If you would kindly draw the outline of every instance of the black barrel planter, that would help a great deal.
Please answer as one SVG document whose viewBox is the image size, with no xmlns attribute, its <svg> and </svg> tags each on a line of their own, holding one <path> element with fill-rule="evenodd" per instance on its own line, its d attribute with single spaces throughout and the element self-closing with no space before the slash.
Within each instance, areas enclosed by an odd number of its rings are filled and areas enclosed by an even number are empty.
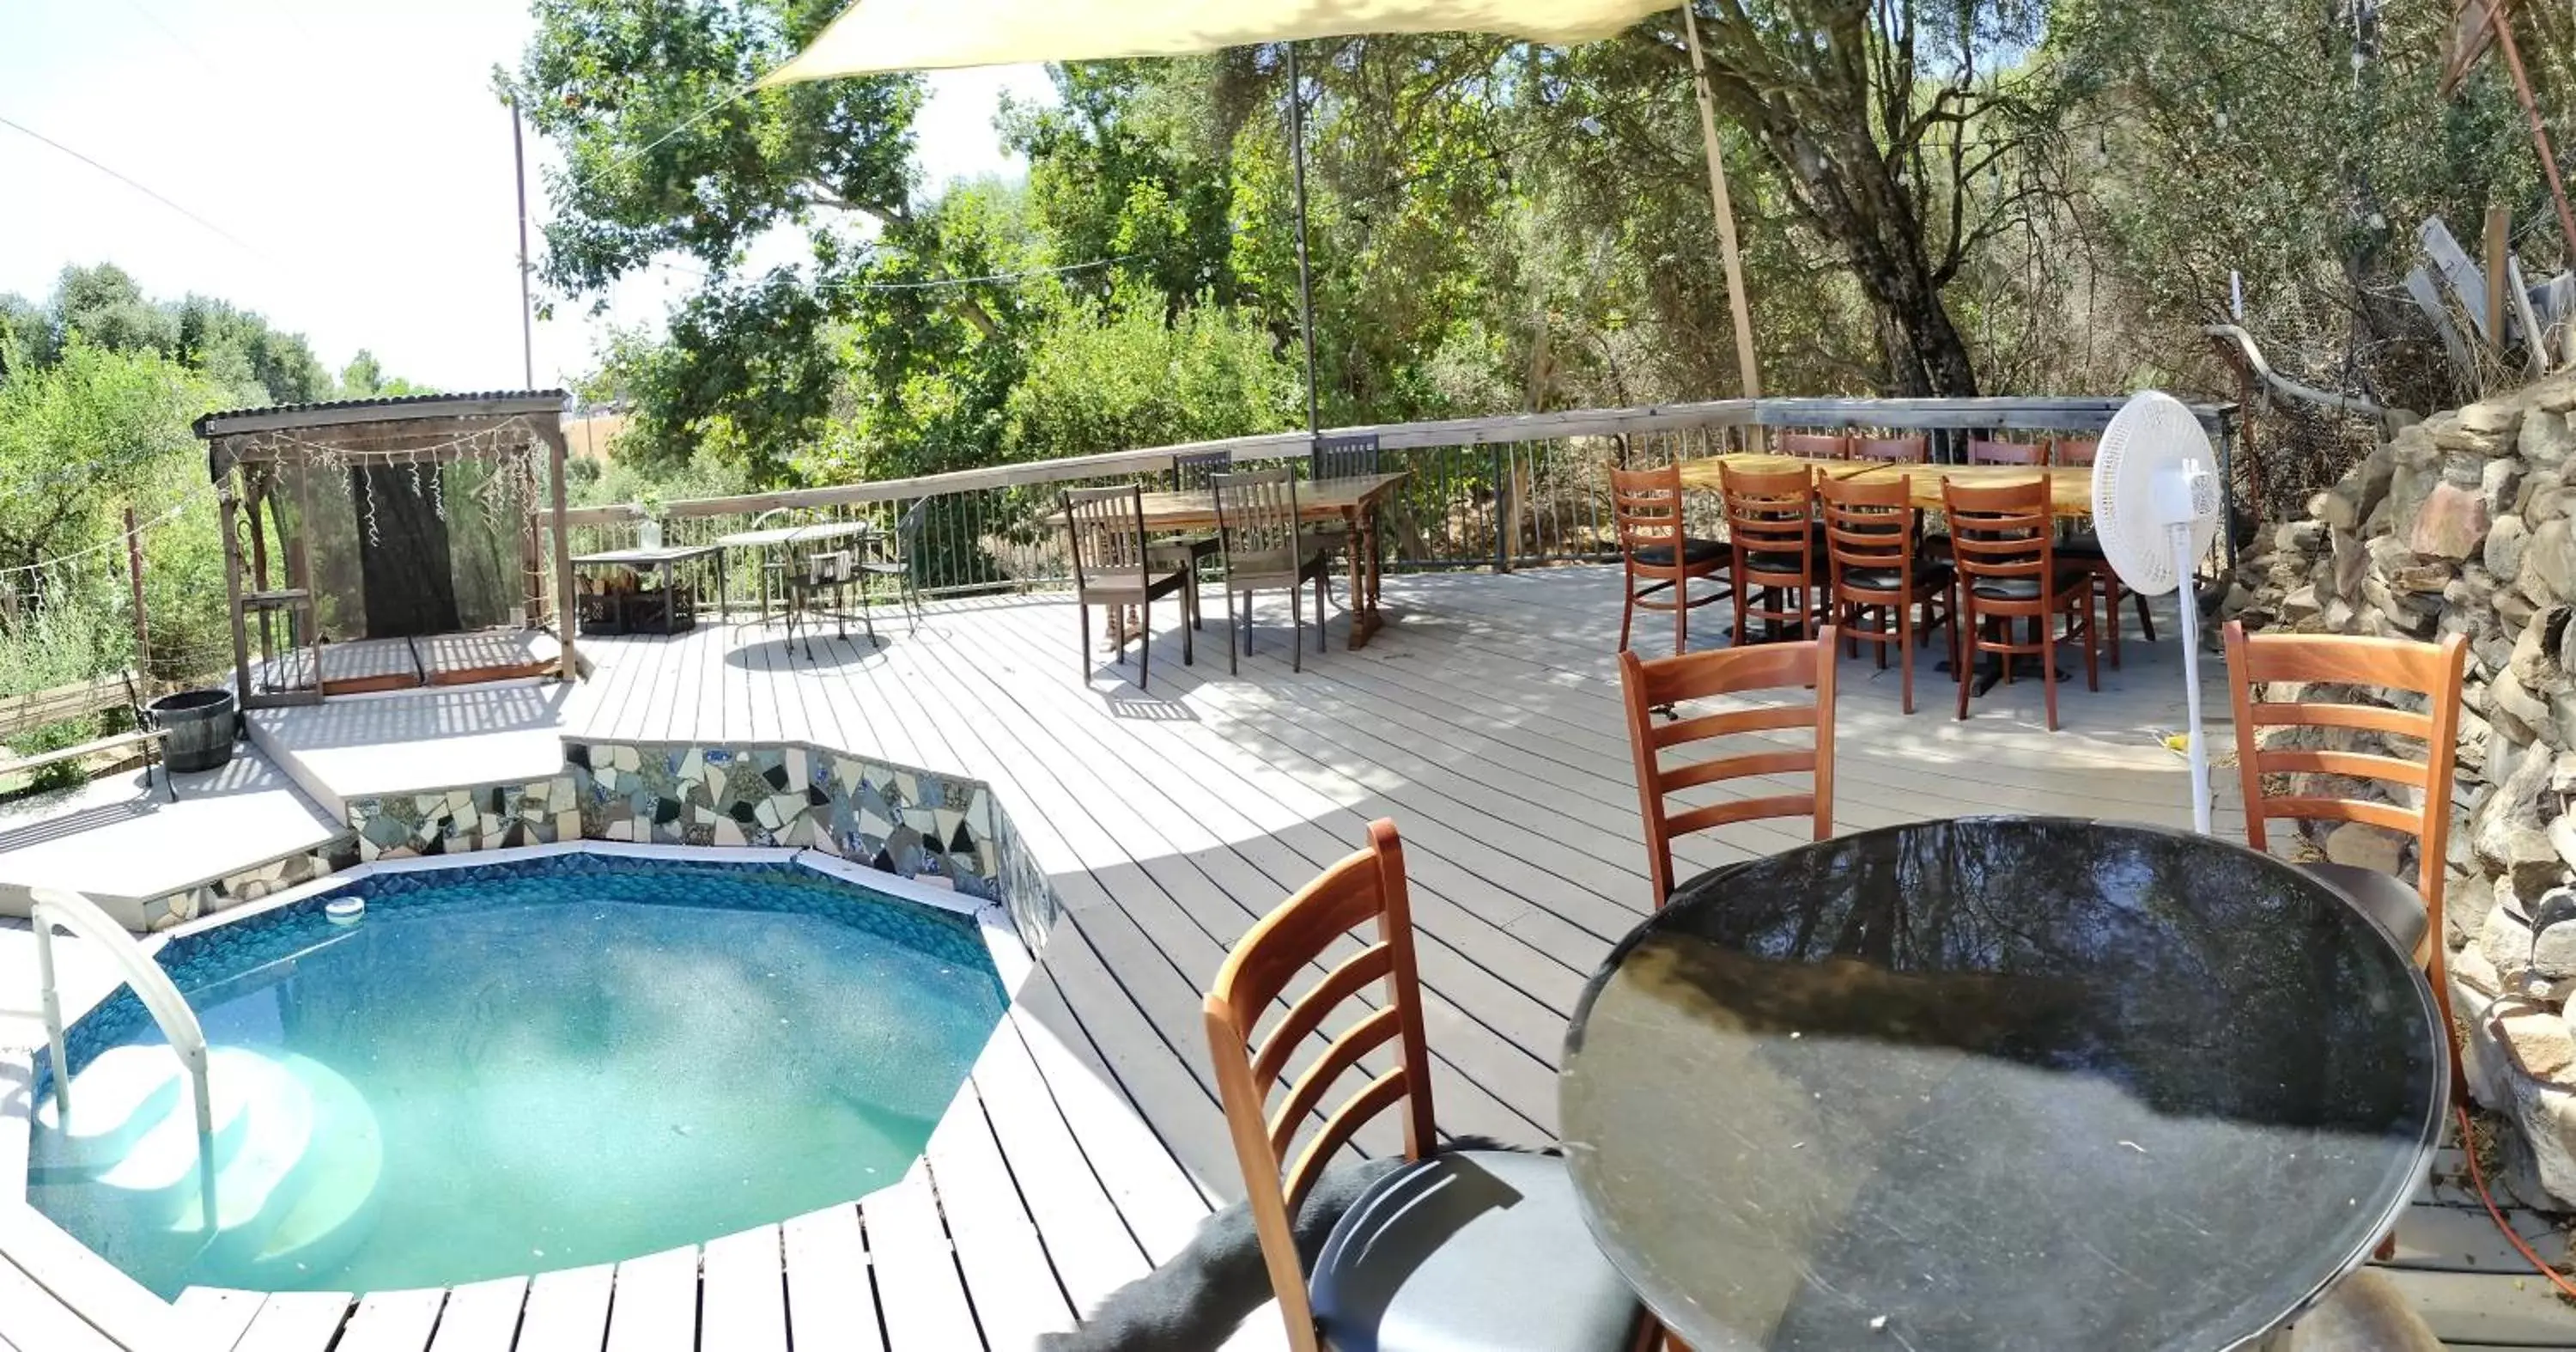
<svg viewBox="0 0 2576 1352">
<path fill-rule="evenodd" d="M 224 689 L 200 689 L 173 693 L 153 701 L 149 708 L 155 724 L 167 733 L 162 748 L 168 772 L 198 772 L 222 767 L 232 758 L 237 723 L 235 695 Z"/>
</svg>

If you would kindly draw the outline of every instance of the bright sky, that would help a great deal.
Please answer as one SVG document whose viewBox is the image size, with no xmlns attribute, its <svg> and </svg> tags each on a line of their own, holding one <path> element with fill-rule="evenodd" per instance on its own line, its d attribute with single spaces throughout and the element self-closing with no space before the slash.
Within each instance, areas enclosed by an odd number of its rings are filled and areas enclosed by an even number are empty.
<svg viewBox="0 0 2576 1352">
<path fill-rule="evenodd" d="M 157 299 L 199 291 L 263 313 L 276 327 L 303 333 L 335 371 L 364 346 L 392 373 L 448 389 L 516 388 L 523 380 L 509 116 L 491 92 L 493 67 L 515 64 L 533 27 L 524 0 L 0 0 L 0 116 L 103 163 L 211 223 L 213 230 L 55 149 L 0 126 L 0 290 L 43 299 L 65 265 L 110 262 L 123 266 Z M 991 124 L 1003 91 L 1025 101 L 1052 97 L 1042 66 L 939 73 L 916 131 L 928 183 L 1018 170 Z M 653 322 L 694 280 L 676 271 L 660 271 L 620 287 L 605 322 L 573 303 L 535 330 L 536 382 L 549 386 L 591 369 L 605 323 Z M 553 156 L 530 139 L 530 213 L 541 220 L 546 207 L 538 168 Z"/>
</svg>

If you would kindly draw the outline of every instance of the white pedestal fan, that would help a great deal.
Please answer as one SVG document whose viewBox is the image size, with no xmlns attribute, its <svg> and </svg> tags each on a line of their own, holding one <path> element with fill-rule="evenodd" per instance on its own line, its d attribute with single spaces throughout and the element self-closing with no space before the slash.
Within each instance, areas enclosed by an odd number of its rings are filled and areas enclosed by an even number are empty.
<svg viewBox="0 0 2576 1352">
<path fill-rule="evenodd" d="M 2219 523 L 2221 497 L 2214 450 L 2196 415 L 2177 398 L 2150 389 L 2134 395 L 2113 418 L 2102 437 L 2095 463 L 2092 491 L 2095 528 L 2105 557 L 2126 588 L 2146 596 L 2161 596 L 2181 589 L 2185 598 L 2181 616 L 2188 719 L 2188 747 L 2194 828 L 2204 835 L 2211 831 L 2211 796 L 2198 671 L 2199 617 L 2190 585 L 2195 561 L 2210 551 Z"/>
</svg>

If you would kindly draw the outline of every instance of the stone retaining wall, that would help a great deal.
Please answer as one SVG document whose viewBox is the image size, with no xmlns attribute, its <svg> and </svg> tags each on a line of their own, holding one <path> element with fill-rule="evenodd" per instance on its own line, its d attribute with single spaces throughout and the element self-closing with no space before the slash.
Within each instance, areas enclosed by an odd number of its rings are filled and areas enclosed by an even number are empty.
<svg viewBox="0 0 2576 1352">
<path fill-rule="evenodd" d="M 2455 1013 L 2465 1026 L 2463 1050 L 2475 1097 L 2521 1121 L 2541 1183 L 2561 1201 L 2576 1201 L 2576 1033 L 2568 1023 L 2568 997 L 2576 991 L 2576 920 L 2534 936 L 2527 917 L 2576 865 L 2576 687 L 2576 428 L 2576 378 L 2561 377 L 2402 427 L 2335 485 L 2309 501 L 2305 519 L 2275 527 L 2258 562 L 2248 626 L 2428 639 L 2465 635 L 2470 649 L 2459 745 L 2432 751 L 2458 757 L 2445 900 Z M 2414 877 L 2412 839 L 2365 824 L 2339 824 L 2312 837 L 2326 857 Z M 2414 750 L 2368 733 L 2295 729 L 2315 745 L 2414 756 Z"/>
</svg>

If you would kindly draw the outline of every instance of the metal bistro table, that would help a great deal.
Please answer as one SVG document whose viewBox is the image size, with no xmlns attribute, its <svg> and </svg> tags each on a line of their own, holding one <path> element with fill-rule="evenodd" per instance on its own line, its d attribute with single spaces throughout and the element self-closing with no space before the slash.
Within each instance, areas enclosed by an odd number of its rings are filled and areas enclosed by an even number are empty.
<svg viewBox="0 0 2576 1352">
<path fill-rule="evenodd" d="M 857 540 L 865 546 L 877 533 L 873 523 L 862 521 L 835 521 L 749 530 L 722 535 L 714 543 L 719 550 L 750 549 L 757 555 L 774 548 L 830 543 L 845 540 Z M 768 622 L 767 576 L 765 570 L 760 573 L 761 585 L 757 616 L 747 624 L 763 626 Z M 724 574 L 723 559 L 719 557 L 717 568 L 720 588 L 719 611 L 723 611 L 725 603 L 721 596 Z"/>
<path fill-rule="evenodd" d="M 2428 1173 L 2450 1074 L 2430 988 L 2409 957 L 2340 895 L 2291 866 L 2225 842 L 2154 828 L 2043 818 L 1990 818 L 1901 826 L 1823 842 L 1693 879 L 1614 950 L 1578 1001 L 1562 1066 L 1560 1114 L 1571 1175 L 1596 1240 L 1660 1318 L 1697 1352 L 2113 1352 L 2256 1347 L 2364 1261 Z"/>
</svg>

